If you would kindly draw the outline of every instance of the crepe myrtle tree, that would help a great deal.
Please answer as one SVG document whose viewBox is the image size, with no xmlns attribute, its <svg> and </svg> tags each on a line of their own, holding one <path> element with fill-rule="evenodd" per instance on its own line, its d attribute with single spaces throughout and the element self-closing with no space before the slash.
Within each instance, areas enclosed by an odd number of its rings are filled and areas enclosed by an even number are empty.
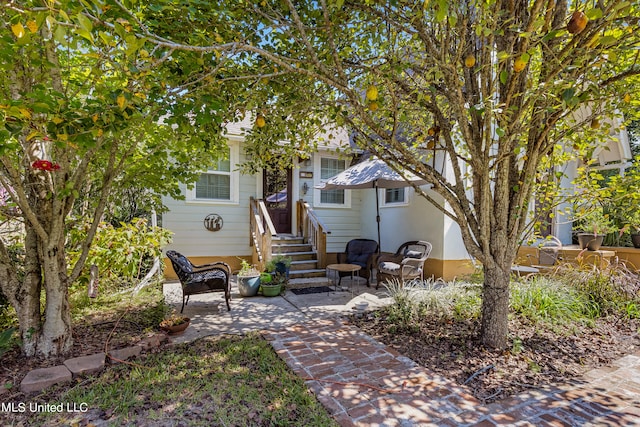
<svg viewBox="0 0 640 427">
<path fill-rule="evenodd" d="M 552 168 L 569 160 L 574 153 L 586 159 L 596 146 L 608 142 L 610 129 L 600 125 L 608 117 L 637 110 L 638 65 L 638 2 L 517 0 L 513 1 L 352 1 L 346 0 L 307 2 L 280 1 L 238 2 L 236 16 L 263 39 L 259 44 L 245 43 L 241 48 L 269 62 L 278 69 L 300 76 L 292 85 L 277 77 L 262 81 L 264 94 L 284 83 L 285 93 L 300 93 L 302 85 L 308 94 L 291 99 L 287 107 L 290 130 L 295 126 L 296 111 L 307 112 L 307 105 L 323 106 L 325 115 L 351 127 L 360 135 L 356 142 L 397 168 L 408 170 L 434 184 L 432 189 L 443 201 L 435 200 L 429 193 L 419 192 L 459 224 L 466 250 L 484 265 L 481 337 L 485 345 L 499 349 L 507 346 L 510 269 L 531 219 L 529 208 L 541 180 L 555 184 L 559 177 Z M 279 111 L 285 107 L 277 95 L 269 105 L 273 116 L 283 117 Z M 268 124 L 252 136 L 259 141 Z M 450 166 L 444 169 L 435 159 L 445 159 Z M 290 105 L 298 99 L 300 106 Z"/>
<path fill-rule="evenodd" d="M 17 313 L 23 353 L 28 356 L 38 355 L 51 356 L 66 352 L 72 345 L 71 323 L 68 290 L 83 270 L 90 246 L 107 205 L 121 189 L 134 185 L 156 193 L 180 197 L 178 182 L 195 182 L 201 169 L 218 157 L 224 144 L 222 136 L 223 107 L 233 88 L 226 92 L 213 88 L 191 88 L 193 82 L 206 78 L 211 83 L 229 57 L 223 47 L 203 65 L 202 53 L 191 50 L 176 52 L 161 40 L 146 40 L 138 21 L 117 3 L 61 1 L 52 2 L 10 1 L 0 5 L 0 184 L 3 193 L 0 220 L 4 224 L 22 224 L 21 231 L 0 234 L 0 288 Z M 66 255 L 70 227 L 84 226 L 87 220 L 91 223 L 77 261 L 69 266 Z M 16 257 L 11 247 L 15 238 L 21 241 L 22 255 Z"/>
</svg>

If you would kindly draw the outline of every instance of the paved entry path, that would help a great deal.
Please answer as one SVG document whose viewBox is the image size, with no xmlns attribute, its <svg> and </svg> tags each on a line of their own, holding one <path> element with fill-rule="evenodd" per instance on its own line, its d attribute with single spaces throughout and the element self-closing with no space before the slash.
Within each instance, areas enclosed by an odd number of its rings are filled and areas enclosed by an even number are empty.
<svg viewBox="0 0 640 427">
<path fill-rule="evenodd" d="M 307 384 L 321 402 L 342 426 L 491 426 L 499 425 L 524 426 L 640 426 L 640 352 L 624 357 L 611 367 L 592 371 L 579 381 L 559 387 L 552 387 L 521 394 L 494 404 L 484 405 L 470 394 L 466 388 L 417 364 L 339 319 L 310 319 L 303 324 L 296 324 L 281 330 L 262 332 L 280 356 Z"/>
</svg>

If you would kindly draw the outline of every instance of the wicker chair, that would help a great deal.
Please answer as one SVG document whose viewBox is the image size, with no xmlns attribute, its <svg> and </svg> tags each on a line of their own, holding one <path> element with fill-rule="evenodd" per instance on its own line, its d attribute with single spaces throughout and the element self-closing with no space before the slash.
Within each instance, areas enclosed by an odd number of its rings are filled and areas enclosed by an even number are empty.
<svg viewBox="0 0 640 427">
<path fill-rule="evenodd" d="M 378 251 L 378 244 L 375 240 L 365 239 L 353 239 L 347 243 L 344 253 L 338 253 L 337 256 L 338 263 L 343 264 L 351 264 L 358 265 L 362 268 L 360 272 L 360 276 L 366 279 L 367 288 L 370 286 L 370 280 L 374 266 L 373 258 Z M 341 278 L 352 273 L 346 272 L 342 272 L 338 274 L 340 278 L 339 285 L 341 281 Z"/>
<path fill-rule="evenodd" d="M 226 304 L 229 312 L 230 308 L 229 301 L 231 297 L 230 290 L 231 290 L 230 279 L 231 273 L 229 265 L 223 262 L 217 262 L 209 264 L 199 265 L 195 265 L 190 262 L 187 257 L 175 251 L 167 251 L 167 257 L 170 259 L 174 269 L 181 283 L 183 295 L 181 314 L 191 295 L 214 292 L 224 292 Z"/>
<path fill-rule="evenodd" d="M 376 290 L 381 282 L 396 278 L 402 282 L 408 279 L 419 278 L 424 281 L 424 263 L 429 256 L 432 249 L 432 244 L 425 241 L 410 241 L 401 245 L 395 254 L 383 254 L 378 257 L 377 266 L 378 272 Z"/>
</svg>

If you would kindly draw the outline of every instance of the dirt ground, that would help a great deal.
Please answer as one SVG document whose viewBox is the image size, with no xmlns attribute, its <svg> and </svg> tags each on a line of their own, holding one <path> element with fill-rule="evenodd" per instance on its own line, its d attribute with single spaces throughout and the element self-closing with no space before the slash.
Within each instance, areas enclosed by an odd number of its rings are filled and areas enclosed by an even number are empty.
<svg viewBox="0 0 640 427">
<path fill-rule="evenodd" d="M 561 325 L 550 327 L 526 323 L 516 317 L 510 320 L 509 330 L 518 334 L 511 338 L 512 347 L 504 351 L 489 351 L 481 345 L 478 334 L 479 326 L 478 321 L 455 321 L 445 322 L 435 319 L 424 321 L 419 330 L 400 330 L 383 317 L 371 314 L 362 318 L 353 318 L 352 322 L 370 335 L 421 365 L 457 382 L 469 386 L 476 397 L 487 403 L 502 399 L 527 389 L 566 382 L 594 368 L 604 366 L 621 357 L 632 352 L 640 346 L 639 321 L 611 317 L 596 321 L 594 325 L 583 325 L 568 327 Z"/>
</svg>

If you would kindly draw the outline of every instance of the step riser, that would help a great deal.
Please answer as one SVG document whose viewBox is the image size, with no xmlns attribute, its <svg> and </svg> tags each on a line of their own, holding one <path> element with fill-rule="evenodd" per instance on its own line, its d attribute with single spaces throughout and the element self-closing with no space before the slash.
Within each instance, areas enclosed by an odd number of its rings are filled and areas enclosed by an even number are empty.
<svg viewBox="0 0 640 427">
<path fill-rule="evenodd" d="M 317 269 L 317 261 L 313 260 L 308 260 L 310 261 L 303 261 L 293 262 L 291 265 L 290 269 L 291 271 L 302 270 L 308 270 Z"/>
<path fill-rule="evenodd" d="M 277 254 L 285 254 L 293 252 L 308 252 L 312 251 L 311 245 L 305 244 L 289 244 L 285 245 L 272 245 L 272 253 Z"/>
<path fill-rule="evenodd" d="M 289 257 L 290 257 L 292 261 L 316 261 L 317 259 L 316 253 L 312 252 L 304 252 L 300 253 L 292 253 L 285 255 Z"/>
<path fill-rule="evenodd" d="M 304 239 L 300 238 L 285 238 L 287 239 L 272 238 L 272 242 L 274 245 L 283 244 L 305 244 Z"/>
</svg>

